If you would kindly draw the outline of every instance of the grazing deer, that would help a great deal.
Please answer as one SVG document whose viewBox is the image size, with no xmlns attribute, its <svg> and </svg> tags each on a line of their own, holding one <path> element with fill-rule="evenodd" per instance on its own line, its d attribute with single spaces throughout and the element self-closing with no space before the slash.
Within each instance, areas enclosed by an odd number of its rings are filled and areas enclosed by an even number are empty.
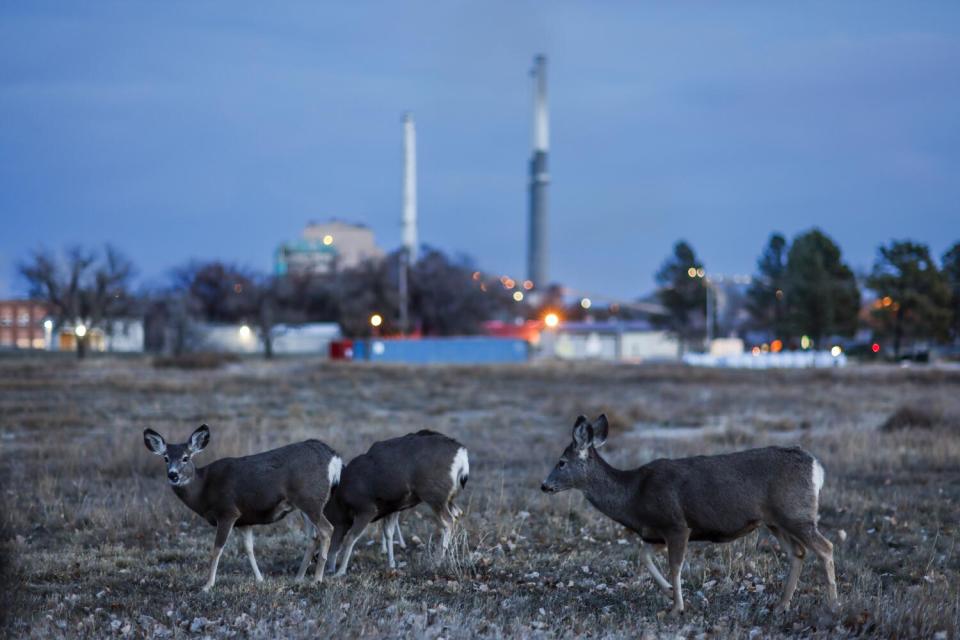
<svg viewBox="0 0 960 640">
<path fill-rule="evenodd" d="M 342 460 L 330 447 L 318 440 L 309 440 L 253 455 L 237 458 L 222 458 L 202 467 L 196 467 L 192 459 L 208 445 L 210 438 L 208 426 L 202 424 L 184 444 L 168 444 L 160 434 L 148 428 L 143 432 L 146 448 L 166 461 L 168 480 L 178 498 L 192 510 L 217 528 L 208 579 L 202 590 L 207 591 L 215 584 L 218 565 L 225 544 L 232 529 L 236 527 L 242 532 L 244 546 L 257 583 L 263 580 L 254 555 L 252 526 L 273 523 L 283 518 L 295 509 L 299 509 L 312 526 L 313 534 L 297 575 L 298 580 L 303 579 L 315 552 L 320 553 L 314 581 L 320 582 L 333 528 L 323 513 L 332 489 L 339 483 Z"/>
<path fill-rule="evenodd" d="M 680 574 L 688 541 L 730 542 L 765 524 L 791 558 L 791 567 L 777 611 L 788 611 L 807 549 L 819 557 L 825 574 L 830 608 L 836 611 L 838 604 L 832 544 L 818 531 L 818 500 L 824 480 L 824 469 L 812 455 L 799 448 L 770 447 L 722 455 L 655 460 L 634 470 L 616 470 L 595 451 L 606 441 L 609 426 L 604 414 L 591 423 L 581 414 L 573 427 L 573 440 L 540 488 L 550 493 L 579 488 L 593 506 L 612 519 L 640 535 L 644 543 L 667 545 L 670 583 L 659 573 L 647 544 L 641 545 L 641 558 L 659 586 L 673 597 L 673 615 L 683 612 Z"/>
<path fill-rule="evenodd" d="M 441 529 L 441 555 L 445 552 L 451 539 L 453 524 L 463 512 L 452 502 L 469 478 L 468 450 L 455 440 L 433 431 L 422 430 L 416 433 L 376 443 L 365 453 L 352 460 L 343 470 L 340 484 L 326 507 L 325 514 L 335 527 L 328 560 L 328 569 L 340 577 L 346 573 L 354 546 L 370 522 L 385 519 L 383 534 L 390 569 L 396 566 L 392 545 L 394 532 L 398 530 L 398 513 L 424 502 L 432 509 Z"/>
</svg>

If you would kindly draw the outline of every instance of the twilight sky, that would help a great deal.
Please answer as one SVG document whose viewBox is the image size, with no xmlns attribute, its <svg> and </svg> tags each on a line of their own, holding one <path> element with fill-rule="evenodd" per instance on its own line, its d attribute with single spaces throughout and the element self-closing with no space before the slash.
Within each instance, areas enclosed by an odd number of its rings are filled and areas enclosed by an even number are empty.
<svg viewBox="0 0 960 640">
<path fill-rule="evenodd" d="M 112 242 L 138 265 L 141 283 L 161 284 L 170 269 L 192 258 L 220 258 L 267 270 L 276 244 L 297 236 L 306 221 L 335 217 L 368 223 L 388 250 L 399 243 L 402 111 L 413 110 L 418 124 L 420 240 L 453 253 L 470 254 L 483 269 L 523 276 L 531 98 L 528 73 L 535 52 L 549 56 L 551 125 L 550 266 L 552 277 L 584 292 L 632 297 L 652 289 L 654 272 L 679 237 L 689 240 L 713 273 L 750 273 L 765 239 L 774 228 L 790 234 L 818 225 L 839 242 L 854 268 L 868 268 L 878 244 L 897 237 L 927 241 L 938 256 L 960 236 L 960 2 L 801 3 L 791 7 L 760 3 L 639 7 L 637 3 L 491 2 L 369 3 L 107 2 L 8 1 L 0 3 L 0 297 L 24 292 L 14 266 L 31 248 Z"/>
</svg>

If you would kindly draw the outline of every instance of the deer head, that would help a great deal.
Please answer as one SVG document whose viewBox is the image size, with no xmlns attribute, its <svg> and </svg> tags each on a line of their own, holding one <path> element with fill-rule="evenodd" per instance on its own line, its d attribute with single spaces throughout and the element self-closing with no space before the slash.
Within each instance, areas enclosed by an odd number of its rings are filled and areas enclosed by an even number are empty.
<svg viewBox="0 0 960 640">
<path fill-rule="evenodd" d="M 193 479 L 197 470 L 191 459 L 208 445 L 210 438 L 209 428 L 204 423 L 193 432 L 186 443 L 176 444 L 168 444 L 160 434 L 149 428 L 145 430 L 143 435 L 146 448 L 156 455 L 163 457 L 167 467 L 167 476 L 170 484 L 175 487 L 188 485 Z"/>
<path fill-rule="evenodd" d="M 554 493 L 575 488 L 581 488 L 594 464 L 595 450 L 606 442 L 608 430 L 608 423 L 605 415 L 601 414 L 592 423 L 583 415 L 578 416 L 572 431 L 572 441 L 566 448 L 555 466 L 540 488 L 545 492 Z"/>
</svg>

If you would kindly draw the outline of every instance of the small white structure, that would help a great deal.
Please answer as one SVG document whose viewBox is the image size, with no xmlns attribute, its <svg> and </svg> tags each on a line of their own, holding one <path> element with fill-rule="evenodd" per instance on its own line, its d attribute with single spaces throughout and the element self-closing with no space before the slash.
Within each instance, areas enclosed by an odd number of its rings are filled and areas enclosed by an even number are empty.
<svg viewBox="0 0 960 640">
<path fill-rule="evenodd" d="M 825 351 L 786 351 L 777 353 L 768 352 L 754 353 L 744 353 L 732 355 L 721 355 L 690 353 L 684 355 L 683 362 L 688 365 L 707 367 L 763 369 L 794 368 L 823 368 L 844 367 L 847 363 L 847 356 L 840 352 L 835 354 Z"/>
<path fill-rule="evenodd" d="M 339 326 L 335 323 L 310 323 L 301 325 L 276 325 L 273 329 L 273 350 L 275 354 L 302 354 L 327 355 L 330 342 L 341 337 Z M 199 349 L 219 352 L 245 354 L 263 353 L 264 349 L 262 338 L 255 327 L 243 324 L 203 324 L 198 327 Z"/>
<path fill-rule="evenodd" d="M 736 356 L 744 353 L 744 343 L 742 339 L 738 338 L 718 338 L 711 340 L 709 347 L 709 353 L 713 356 Z"/>
<path fill-rule="evenodd" d="M 637 362 L 653 360 L 659 361 L 676 360 L 679 352 L 678 343 L 668 332 L 654 329 L 649 324 L 641 322 L 585 322 L 581 323 L 562 323 L 557 328 L 545 330 L 540 335 L 540 353 L 542 357 L 566 359 L 589 359 Z"/>
</svg>

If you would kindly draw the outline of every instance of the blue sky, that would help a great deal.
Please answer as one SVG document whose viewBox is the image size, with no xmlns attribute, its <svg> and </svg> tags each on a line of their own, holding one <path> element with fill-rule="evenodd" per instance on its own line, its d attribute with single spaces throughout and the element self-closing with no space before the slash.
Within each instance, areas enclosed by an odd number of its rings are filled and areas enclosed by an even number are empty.
<svg viewBox="0 0 960 640">
<path fill-rule="evenodd" d="M 435 3 L 7 2 L 0 9 L 0 296 L 23 292 L 14 265 L 32 248 L 113 242 L 135 260 L 144 283 L 162 284 L 169 269 L 193 258 L 220 258 L 267 270 L 276 244 L 295 237 L 307 220 L 335 217 L 368 223 L 387 249 L 399 244 L 402 111 L 414 111 L 418 126 L 421 241 L 454 253 L 470 254 L 485 270 L 523 275 L 531 99 L 528 73 L 534 53 L 548 54 L 551 116 L 550 270 L 554 278 L 584 292 L 631 297 L 651 290 L 653 273 L 679 237 L 690 241 L 713 273 L 749 273 L 769 233 L 821 227 L 838 241 L 854 268 L 868 268 L 878 244 L 897 237 L 927 241 L 938 255 L 960 236 L 960 3 L 687 4 L 656 7 L 624 3 L 439 2 Z"/>
</svg>

